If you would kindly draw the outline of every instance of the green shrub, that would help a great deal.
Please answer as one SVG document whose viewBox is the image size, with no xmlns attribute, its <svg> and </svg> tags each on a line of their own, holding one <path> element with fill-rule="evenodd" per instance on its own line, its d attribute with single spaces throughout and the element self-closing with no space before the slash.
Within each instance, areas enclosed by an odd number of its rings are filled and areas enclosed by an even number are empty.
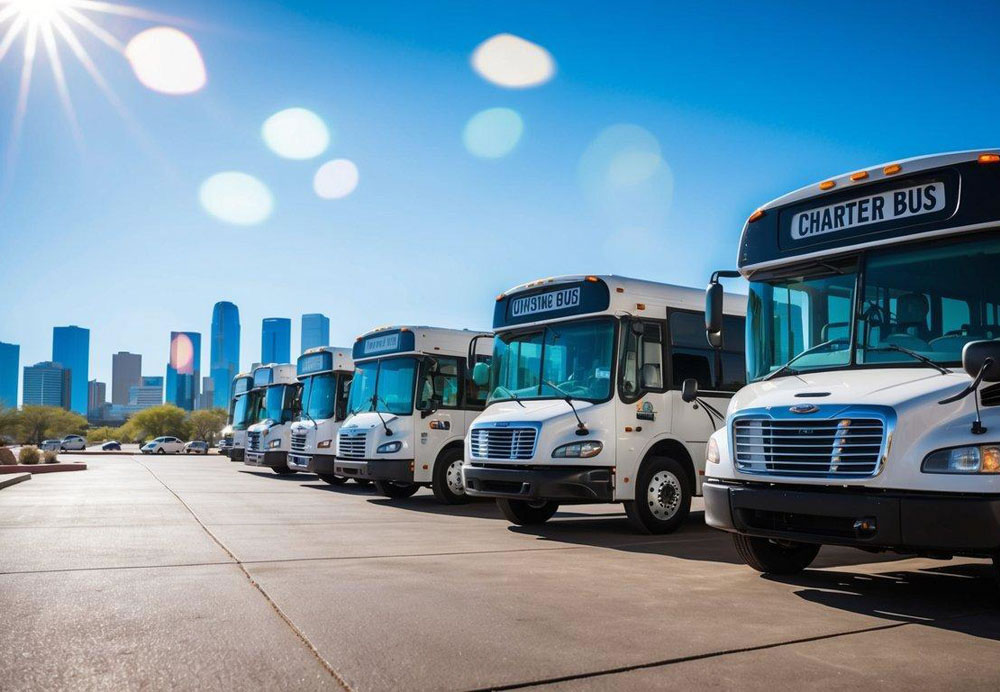
<svg viewBox="0 0 1000 692">
<path fill-rule="evenodd" d="M 34 465 L 39 463 L 40 459 L 40 454 L 38 448 L 33 446 L 25 446 L 20 448 L 18 458 L 20 464 L 29 465 Z"/>
<path fill-rule="evenodd" d="M 13 465 L 17 464 L 17 461 L 13 451 L 6 447 L 0 447 L 0 465 Z"/>
<path fill-rule="evenodd" d="M 43 463 L 48 464 L 53 464 L 58 463 L 58 455 L 56 451 L 52 450 L 46 450 L 42 452 L 43 459 Z"/>
</svg>

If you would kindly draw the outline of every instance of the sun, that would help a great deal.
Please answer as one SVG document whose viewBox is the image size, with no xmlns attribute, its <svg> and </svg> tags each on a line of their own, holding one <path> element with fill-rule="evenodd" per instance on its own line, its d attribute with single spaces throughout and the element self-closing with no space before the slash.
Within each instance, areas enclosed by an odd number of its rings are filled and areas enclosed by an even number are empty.
<svg viewBox="0 0 1000 692">
<path fill-rule="evenodd" d="M 15 12 L 20 15 L 25 16 L 29 22 L 46 22 L 50 20 L 63 9 L 70 7 L 74 4 L 74 0 L 14 0 L 10 3 L 15 8 Z"/>
</svg>

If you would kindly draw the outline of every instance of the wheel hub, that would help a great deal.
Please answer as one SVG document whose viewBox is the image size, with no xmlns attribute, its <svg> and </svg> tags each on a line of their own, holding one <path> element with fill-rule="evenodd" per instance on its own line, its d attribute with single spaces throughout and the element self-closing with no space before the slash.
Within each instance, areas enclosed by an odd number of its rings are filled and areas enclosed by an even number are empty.
<svg viewBox="0 0 1000 692">
<path fill-rule="evenodd" d="M 448 467 L 446 471 L 446 480 L 449 490 L 456 495 L 464 495 L 465 491 L 461 469 L 463 461 L 459 459 L 452 462 Z"/>
<path fill-rule="evenodd" d="M 650 511 L 657 520 L 666 521 L 673 517 L 679 509 L 682 495 L 682 490 L 678 478 L 668 471 L 658 471 L 651 479 L 647 489 L 647 503 Z"/>
</svg>

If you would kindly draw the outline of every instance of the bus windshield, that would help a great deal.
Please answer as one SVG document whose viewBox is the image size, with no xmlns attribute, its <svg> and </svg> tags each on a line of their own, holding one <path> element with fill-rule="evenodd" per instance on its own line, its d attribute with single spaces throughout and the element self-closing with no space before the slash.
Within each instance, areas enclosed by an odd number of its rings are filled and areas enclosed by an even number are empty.
<svg viewBox="0 0 1000 692">
<path fill-rule="evenodd" d="M 418 367 L 418 359 L 413 357 L 395 357 L 366 362 L 356 366 L 348 400 L 348 410 L 351 414 L 367 411 L 377 411 L 399 415 L 411 415 L 413 408 L 415 377 Z"/>
<path fill-rule="evenodd" d="M 232 421 L 233 430 L 244 430 L 253 422 L 251 419 L 255 412 L 259 397 L 255 391 L 247 394 L 240 395 L 236 398 L 233 410 Z"/>
<path fill-rule="evenodd" d="M 538 399 L 571 397 L 582 400 L 603 401 L 611 396 L 615 331 L 615 321 L 609 317 L 581 321 L 556 323 L 534 330 L 500 334 L 495 337 L 491 371 L 491 382 L 488 403 L 513 399 Z"/>
<path fill-rule="evenodd" d="M 891 247 L 868 252 L 859 259 L 814 267 L 797 275 L 750 283 L 747 323 L 747 367 L 749 380 L 763 378 L 794 358 L 791 368 L 797 371 L 837 368 L 857 364 L 920 364 L 911 351 L 944 366 L 959 366 L 964 345 L 972 340 L 1000 338 L 998 307 L 1000 303 L 1000 282 L 990 280 L 1000 258 L 1000 239 L 995 236 Z M 855 295 L 858 282 L 863 287 L 861 296 Z"/>
<path fill-rule="evenodd" d="M 305 379 L 302 384 L 301 405 L 303 417 L 318 421 L 334 417 L 336 405 L 337 391 L 337 381 L 335 373 L 329 372 L 311 376 Z"/>
<path fill-rule="evenodd" d="M 260 420 L 269 420 L 282 423 L 291 421 L 297 412 L 297 398 L 301 389 L 299 384 L 288 384 L 284 385 L 274 385 L 267 387 L 263 399 Z"/>
</svg>

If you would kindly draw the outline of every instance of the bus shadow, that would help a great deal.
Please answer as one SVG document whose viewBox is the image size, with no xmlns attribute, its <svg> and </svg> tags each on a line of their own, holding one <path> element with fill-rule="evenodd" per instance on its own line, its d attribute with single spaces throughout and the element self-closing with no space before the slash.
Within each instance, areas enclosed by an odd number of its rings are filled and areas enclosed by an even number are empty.
<svg viewBox="0 0 1000 692">
<path fill-rule="evenodd" d="M 287 482 L 300 482 L 311 480 L 318 480 L 318 478 L 312 474 L 299 473 L 286 475 L 280 475 L 269 470 L 259 470 L 252 467 L 237 470 L 241 473 Z"/>
<path fill-rule="evenodd" d="M 405 499 L 394 499 L 379 496 L 368 501 L 372 504 L 381 505 L 409 511 L 446 516 L 463 516 L 501 520 L 507 521 L 492 498 L 473 498 L 467 504 L 449 505 L 440 503 L 430 494 L 421 494 Z M 588 517 L 595 516 L 586 513 L 566 512 L 559 511 L 558 517 Z"/>
<path fill-rule="evenodd" d="M 794 592 L 800 599 L 828 607 L 890 621 L 918 624 L 1000 642 L 1000 591 L 990 563 L 946 563 L 939 567 L 892 570 L 869 573 L 809 569 L 797 575 L 780 577 L 764 575 L 763 579 L 802 588 Z"/>
<path fill-rule="evenodd" d="M 322 491 L 342 494 L 371 496 L 373 494 L 374 488 L 373 484 L 361 485 L 351 482 L 340 485 L 332 485 L 327 483 L 315 476 L 315 484 L 302 485 L 302 487 Z"/>
</svg>

